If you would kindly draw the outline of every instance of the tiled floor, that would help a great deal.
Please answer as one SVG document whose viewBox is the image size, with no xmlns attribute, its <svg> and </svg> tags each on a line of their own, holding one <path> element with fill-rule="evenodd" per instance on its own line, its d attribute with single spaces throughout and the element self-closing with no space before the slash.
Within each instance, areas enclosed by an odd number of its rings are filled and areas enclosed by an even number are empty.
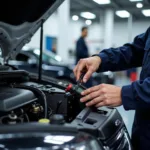
<svg viewBox="0 0 150 150">
<path fill-rule="evenodd" d="M 119 111 L 122 116 L 128 130 L 130 135 L 131 135 L 131 131 L 134 117 L 134 111 L 125 111 L 123 107 L 124 106 L 122 106 L 118 108 Z M 130 81 L 125 77 L 118 77 L 117 76 L 115 85 L 121 86 L 130 84 Z"/>
</svg>

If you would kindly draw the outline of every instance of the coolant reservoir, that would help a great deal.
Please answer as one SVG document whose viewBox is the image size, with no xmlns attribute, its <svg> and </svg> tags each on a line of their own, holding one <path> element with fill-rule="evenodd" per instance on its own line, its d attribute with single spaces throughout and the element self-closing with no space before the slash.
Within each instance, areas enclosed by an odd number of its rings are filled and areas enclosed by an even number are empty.
<svg viewBox="0 0 150 150">
<path fill-rule="evenodd" d="M 41 119 L 37 122 L 42 123 L 46 123 L 44 124 L 50 123 L 50 120 L 45 118 Z"/>
</svg>

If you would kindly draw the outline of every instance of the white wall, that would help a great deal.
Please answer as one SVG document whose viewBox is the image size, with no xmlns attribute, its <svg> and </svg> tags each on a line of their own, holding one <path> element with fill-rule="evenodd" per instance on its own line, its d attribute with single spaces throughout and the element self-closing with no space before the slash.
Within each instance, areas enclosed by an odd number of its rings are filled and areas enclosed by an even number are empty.
<svg viewBox="0 0 150 150">
<path fill-rule="evenodd" d="M 70 31 L 69 33 L 70 25 L 70 0 L 65 0 L 63 4 L 59 7 L 58 12 L 58 27 L 57 25 L 58 30 L 58 34 L 57 38 L 58 36 L 57 47 L 57 54 L 61 56 L 64 61 L 65 62 L 72 61 L 67 58 L 69 58 L 69 54 L 68 52 L 69 48 L 70 48 L 68 44 L 70 40 Z"/>
<path fill-rule="evenodd" d="M 44 43 L 43 45 L 45 46 L 45 36 L 49 35 L 50 36 L 57 37 L 58 35 L 58 22 L 57 15 L 55 12 L 44 24 L 43 29 L 44 27 L 44 39 L 43 43 Z M 32 38 L 30 43 L 26 45 L 28 46 L 38 48 L 40 47 L 40 28 Z M 43 48 L 45 49 L 45 47 Z"/>
<path fill-rule="evenodd" d="M 114 32 L 114 36 L 113 40 L 114 46 L 120 46 L 128 42 L 128 26 L 127 21 L 125 22 L 121 22 L 115 23 Z M 150 21 L 137 21 L 135 22 L 134 20 L 133 24 L 132 35 L 132 39 L 134 39 L 134 37 L 146 31 L 147 29 L 150 25 Z"/>
<path fill-rule="evenodd" d="M 93 23 L 89 28 L 89 37 L 88 35 L 87 41 L 89 48 L 91 54 L 95 53 L 98 51 L 100 51 L 103 44 L 103 38 L 101 25 L 97 23 Z M 115 23 L 114 28 L 113 43 L 112 41 L 114 47 L 120 46 L 128 42 L 128 35 L 127 20 L 123 22 L 119 22 Z M 85 25 L 84 22 L 80 21 L 76 22 L 72 21 L 70 22 L 69 35 L 70 37 L 68 41 L 69 48 L 74 50 L 75 48 L 75 43 L 77 39 L 78 39 L 80 35 L 80 31 L 82 26 Z M 51 36 L 58 37 L 58 31 L 59 33 L 58 26 L 58 19 L 57 14 L 54 14 L 45 22 L 44 27 L 44 36 L 48 35 Z M 144 32 L 150 25 L 150 21 L 139 21 L 133 23 L 133 38 L 137 35 Z M 40 32 L 38 31 L 33 37 L 31 41 L 28 45 L 32 47 L 39 47 L 40 42 L 39 38 Z M 44 39 L 44 47 L 45 45 L 45 37 Z M 65 39 L 65 34 L 64 37 Z M 45 50 L 45 47 L 44 48 Z"/>
</svg>

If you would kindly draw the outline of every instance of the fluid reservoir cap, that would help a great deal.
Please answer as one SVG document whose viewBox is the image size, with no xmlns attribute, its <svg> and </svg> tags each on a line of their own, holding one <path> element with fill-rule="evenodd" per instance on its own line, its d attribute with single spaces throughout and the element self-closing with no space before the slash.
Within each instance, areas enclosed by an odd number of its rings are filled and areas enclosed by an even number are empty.
<svg viewBox="0 0 150 150">
<path fill-rule="evenodd" d="M 60 125 L 65 123 L 65 121 L 63 115 L 60 115 L 56 114 L 58 115 L 54 115 L 49 119 L 51 120 L 51 124 L 53 124 Z"/>
<path fill-rule="evenodd" d="M 50 123 L 50 120 L 48 119 L 41 119 L 37 122 L 42 123 L 46 123 L 44 124 L 49 123 Z"/>
</svg>

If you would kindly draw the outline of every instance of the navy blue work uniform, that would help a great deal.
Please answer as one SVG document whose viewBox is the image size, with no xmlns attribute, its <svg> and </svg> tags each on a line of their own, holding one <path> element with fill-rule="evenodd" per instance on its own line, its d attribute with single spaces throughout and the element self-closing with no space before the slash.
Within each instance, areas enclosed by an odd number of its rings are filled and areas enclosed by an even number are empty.
<svg viewBox="0 0 150 150">
<path fill-rule="evenodd" d="M 111 70 L 109 71 L 116 71 L 125 70 L 131 68 L 138 67 L 142 66 L 142 72 L 141 70 L 140 80 L 132 83 L 131 85 L 123 86 L 122 91 L 122 100 L 125 110 L 135 110 L 136 112 L 133 126 L 132 135 L 132 143 L 135 149 L 136 150 L 150 150 L 150 27 L 146 32 L 142 34 L 137 36 L 134 40 L 133 43 L 127 44 L 121 47 L 117 48 L 112 48 L 103 50 L 99 55 L 100 56 L 102 60 L 102 64 L 99 69 L 99 72 Z"/>
<path fill-rule="evenodd" d="M 76 65 L 80 59 L 87 58 L 89 57 L 88 50 L 88 48 L 83 37 L 80 37 L 77 42 L 76 47 Z"/>
</svg>

